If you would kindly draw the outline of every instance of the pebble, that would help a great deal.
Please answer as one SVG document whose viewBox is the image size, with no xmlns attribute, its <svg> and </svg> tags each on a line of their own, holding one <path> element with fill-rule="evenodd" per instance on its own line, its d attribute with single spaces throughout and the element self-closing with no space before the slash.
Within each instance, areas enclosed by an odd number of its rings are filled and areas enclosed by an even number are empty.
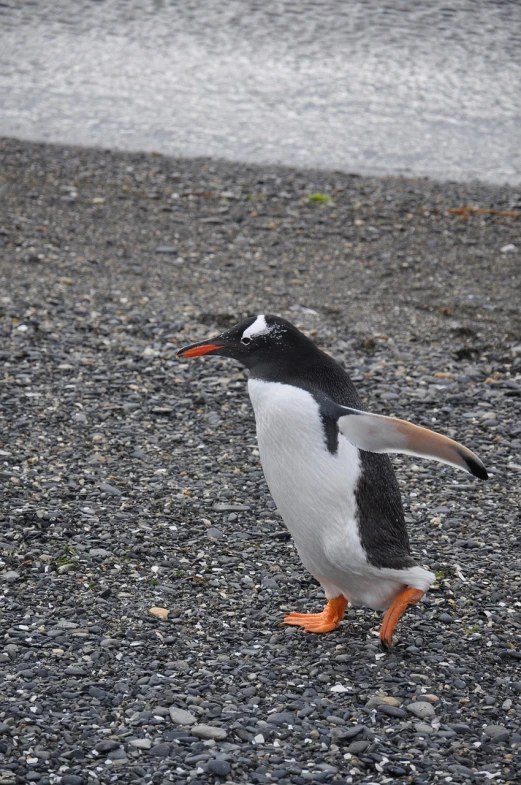
<svg viewBox="0 0 521 785">
<path fill-rule="evenodd" d="M 133 739 L 128 742 L 130 745 L 138 749 L 148 750 L 151 749 L 152 743 L 150 739 L 144 738 L 140 738 L 136 739 Z"/>
<path fill-rule="evenodd" d="M 213 505 L 213 510 L 220 512 L 228 512 L 247 511 L 251 508 L 247 505 L 233 504 L 227 504 L 217 503 Z"/>
<path fill-rule="evenodd" d="M 20 578 L 20 574 L 18 572 L 10 570 L 3 573 L 0 576 L 2 580 L 8 583 L 12 583 L 16 581 Z"/>
<path fill-rule="evenodd" d="M 85 669 L 80 666 L 69 666 L 65 668 L 64 672 L 66 675 L 77 676 L 83 676 L 87 675 Z"/>
<path fill-rule="evenodd" d="M 346 730 L 342 729 L 342 739 L 345 741 L 355 738 L 357 736 L 365 730 L 365 726 L 361 725 L 354 725 L 356 726 L 346 728 Z"/>
<path fill-rule="evenodd" d="M 380 713 L 383 713 L 389 716 L 402 719 L 407 717 L 407 712 L 403 709 L 396 706 L 384 704 L 380 704 L 377 708 Z"/>
<path fill-rule="evenodd" d="M 192 735 L 202 739 L 224 740 L 227 736 L 227 732 L 224 728 L 200 724 L 202 725 L 194 725 L 189 729 Z"/>
<path fill-rule="evenodd" d="M 171 744 L 167 743 L 160 743 L 151 747 L 149 751 L 151 755 L 159 757 L 169 757 L 171 749 Z"/>
<path fill-rule="evenodd" d="M 227 777 L 231 770 L 230 764 L 227 761 L 216 759 L 210 759 L 207 764 L 207 771 L 217 776 L 222 777 Z"/>
<path fill-rule="evenodd" d="M 108 483 L 101 483 L 99 487 L 101 491 L 110 495 L 114 496 L 118 496 L 122 495 L 122 491 L 114 486 Z"/>
<path fill-rule="evenodd" d="M 172 706 L 169 709 L 170 718 L 174 724 L 185 725 L 191 725 L 197 722 L 196 718 L 191 712 Z"/>
<path fill-rule="evenodd" d="M 414 726 L 416 732 L 423 734 L 429 735 L 436 731 L 430 726 L 423 723 L 415 723 Z"/>
<path fill-rule="evenodd" d="M 117 741 L 107 739 L 100 742 L 95 746 L 95 750 L 100 753 L 107 753 L 117 749 L 120 747 L 120 743 Z"/>
<path fill-rule="evenodd" d="M 169 611 L 165 608 L 157 607 L 149 608 L 149 614 L 163 620 L 168 620 Z"/>
<path fill-rule="evenodd" d="M 433 707 L 430 703 L 426 702 L 414 702 L 406 705 L 405 707 L 408 712 L 414 715 L 420 719 L 425 719 L 430 718 L 435 716 L 435 711 Z"/>
<path fill-rule="evenodd" d="M 401 701 L 391 696 L 385 696 L 382 698 L 382 702 L 390 706 L 398 707 L 401 705 Z"/>
<path fill-rule="evenodd" d="M 354 755 L 358 755 L 364 752 L 369 746 L 369 741 L 360 740 L 352 742 L 347 748 L 347 751 Z"/>
<path fill-rule="evenodd" d="M 155 253 L 160 254 L 172 255 L 176 255 L 178 252 L 177 248 L 173 246 L 164 245 L 160 245 L 162 246 L 158 246 L 155 250 Z"/>
<path fill-rule="evenodd" d="M 288 724 L 295 724 L 295 716 L 290 713 L 282 712 L 280 713 L 273 713 L 267 716 L 267 722 L 277 726 L 282 726 Z"/>
<path fill-rule="evenodd" d="M 498 743 L 505 741 L 509 738 L 510 734 L 509 730 L 503 726 L 499 725 L 495 725 L 491 724 L 493 725 L 488 725 L 484 728 L 484 732 L 493 742 Z"/>
</svg>

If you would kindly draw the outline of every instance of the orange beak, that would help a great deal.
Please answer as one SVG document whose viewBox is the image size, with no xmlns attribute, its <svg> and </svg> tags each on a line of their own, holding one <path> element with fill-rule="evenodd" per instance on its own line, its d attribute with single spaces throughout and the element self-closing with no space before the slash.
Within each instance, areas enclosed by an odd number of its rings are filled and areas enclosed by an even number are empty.
<svg viewBox="0 0 521 785">
<path fill-rule="evenodd" d="M 186 357 L 188 358 L 200 356 L 213 352 L 224 347 L 224 344 L 218 344 L 206 342 L 202 342 L 184 347 L 179 350 L 176 356 L 179 357 Z"/>
</svg>

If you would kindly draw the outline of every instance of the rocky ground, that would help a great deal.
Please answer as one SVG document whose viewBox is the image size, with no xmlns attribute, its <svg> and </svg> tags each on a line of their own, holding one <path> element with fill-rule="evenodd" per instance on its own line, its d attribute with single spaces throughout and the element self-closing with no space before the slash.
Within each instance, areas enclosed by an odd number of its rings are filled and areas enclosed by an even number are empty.
<svg viewBox="0 0 521 785">
<path fill-rule="evenodd" d="M 514 189 L 352 176 L 54 147 L 4 140 L 1 145 L 1 308 L 0 578 L 3 595 L 0 726 L 0 782 L 78 785 L 105 783 L 357 783 L 518 782 L 521 772 L 521 593 L 519 492 L 521 484 L 521 319 L 520 315 L 521 193 Z M 278 626 L 285 611 L 322 608 L 322 592 L 301 566 L 263 481 L 243 371 L 228 360 L 175 360 L 176 349 L 257 312 L 275 312 L 296 322 L 349 369 L 369 407 L 437 428 L 479 452 L 491 474 L 484 484 L 441 464 L 395 458 L 416 559 L 437 572 L 438 581 L 423 603 L 406 614 L 389 653 L 378 646 L 379 613 L 353 608 L 337 632 L 321 637 Z M 166 620 L 150 614 L 151 607 L 169 610 Z"/>
</svg>

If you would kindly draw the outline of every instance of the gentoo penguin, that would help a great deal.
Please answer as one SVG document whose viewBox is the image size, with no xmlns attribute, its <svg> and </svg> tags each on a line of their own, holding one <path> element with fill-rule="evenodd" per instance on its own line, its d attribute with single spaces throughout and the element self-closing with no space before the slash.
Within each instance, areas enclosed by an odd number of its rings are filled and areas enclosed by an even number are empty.
<svg viewBox="0 0 521 785">
<path fill-rule="evenodd" d="M 436 577 L 412 560 L 398 483 L 387 453 L 403 453 L 435 459 L 462 469 L 484 480 L 488 475 L 479 457 L 459 443 L 429 430 L 399 419 L 366 412 L 354 385 L 345 371 L 298 329 L 281 317 L 260 315 L 245 320 L 215 338 L 183 347 L 176 356 L 187 358 L 210 354 L 234 358 L 249 370 L 248 390 L 254 411 L 261 462 L 269 489 L 286 525 L 293 538 L 303 564 L 323 587 L 328 602 L 322 612 L 313 614 L 289 613 L 281 623 L 303 627 L 306 632 L 324 633 L 337 628 L 348 604 L 386 611 L 379 636 L 384 647 L 390 645 L 398 621 L 408 606 L 419 602 Z"/>
</svg>

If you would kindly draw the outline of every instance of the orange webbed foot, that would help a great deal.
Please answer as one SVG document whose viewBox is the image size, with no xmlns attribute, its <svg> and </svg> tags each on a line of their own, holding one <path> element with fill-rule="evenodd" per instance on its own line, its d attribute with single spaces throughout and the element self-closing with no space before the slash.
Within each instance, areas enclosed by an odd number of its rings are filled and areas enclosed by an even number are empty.
<svg viewBox="0 0 521 785">
<path fill-rule="evenodd" d="M 286 616 L 281 624 L 284 624 L 303 627 L 306 632 L 319 633 L 325 633 L 336 629 L 339 625 L 344 615 L 347 604 L 347 599 L 341 595 L 339 597 L 329 600 L 321 613 L 313 614 L 305 614 L 293 612 Z"/>
<path fill-rule="evenodd" d="M 385 613 L 380 632 L 380 638 L 382 645 L 386 648 L 392 646 L 392 637 L 399 620 L 409 606 L 417 603 L 423 597 L 425 592 L 417 589 L 410 588 L 406 588 L 399 593 Z"/>
</svg>

